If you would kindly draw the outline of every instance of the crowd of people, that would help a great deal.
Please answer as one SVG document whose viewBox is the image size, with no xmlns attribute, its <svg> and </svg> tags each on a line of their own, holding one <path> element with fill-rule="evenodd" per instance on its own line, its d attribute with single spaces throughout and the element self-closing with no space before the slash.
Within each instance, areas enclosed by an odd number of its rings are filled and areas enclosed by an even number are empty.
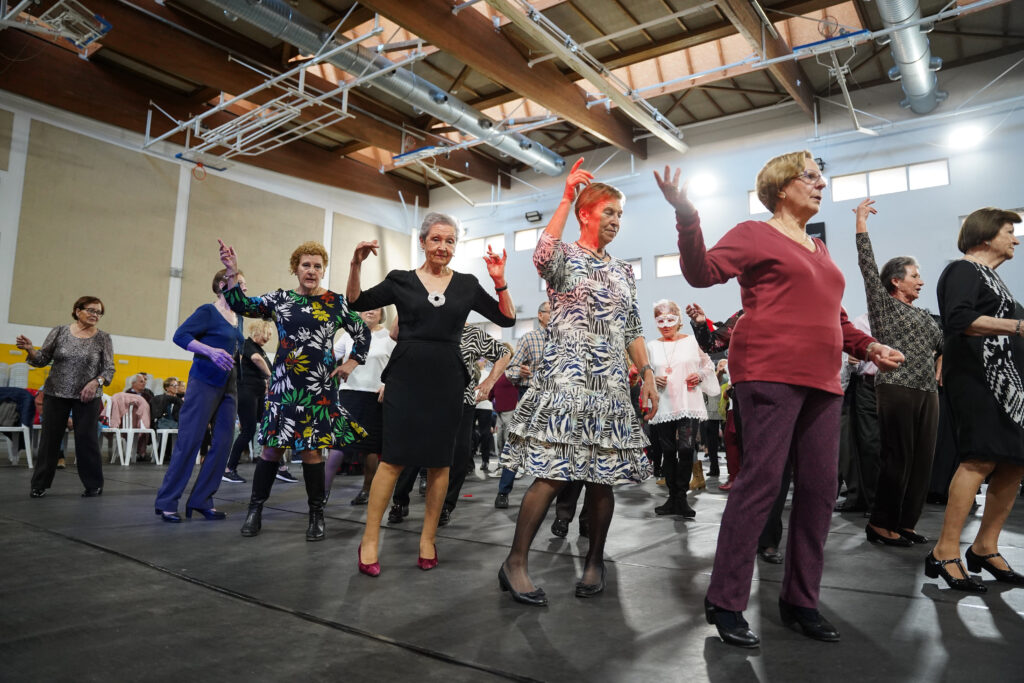
<svg viewBox="0 0 1024 683">
<path fill-rule="evenodd" d="M 757 175 L 756 192 L 772 218 L 741 222 L 709 247 L 679 170 L 654 173 L 657 186 L 675 215 L 681 272 L 698 289 L 737 279 L 743 308 L 715 324 L 699 304 L 660 300 L 643 315 L 631 266 L 608 251 L 620 231 L 626 196 L 575 163 L 532 258 L 548 295 L 537 311 L 538 328 L 523 335 L 514 350 L 466 321 L 472 311 L 505 328 L 516 324 L 516 311 L 505 275 L 505 253 L 484 256 L 491 287 L 449 267 L 461 237 L 456 217 L 430 212 L 418 232 L 424 262 L 363 289 L 362 264 L 382 249 L 375 240 L 355 246 L 344 294 L 322 287 L 329 254 L 319 242 L 303 242 L 289 257 L 296 287 L 250 297 L 234 248 L 221 242 L 212 303 L 201 305 L 176 331 L 173 342 L 195 354 L 183 398 L 176 377 L 164 381 L 164 395 L 146 398 L 152 421 L 178 430 L 154 512 L 165 522 L 179 523 L 178 503 L 208 433 L 208 446 L 184 512 L 222 521 L 213 499 L 221 482 L 244 483 L 236 468 L 255 435 L 260 446 L 241 535 L 259 535 L 263 511 L 287 451 L 301 461 L 308 504 L 307 541 L 322 541 L 332 478 L 347 459 L 357 458 L 365 478 L 351 505 L 366 505 L 366 525 L 357 553 L 357 571 L 375 578 L 382 574 L 380 529 L 386 510 L 392 525 L 406 518 L 416 477 L 425 471 L 424 509 L 417 564 L 422 571 L 438 567 L 437 528 L 450 522 L 478 448 L 483 471 L 499 478 L 493 507 L 506 509 L 517 477 L 533 478 L 522 497 L 508 554 L 497 570 L 498 586 L 520 604 L 546 605 L 549 597 L 529 574 L 530 548 L 554 502 L 553 535 L 565 537 L 584 494 L 578 525 L 589 546 L 574 595 L 591 599 L 606 588 L 605 546 L 615 507 L 614 487 L 658 477 L 668 494 L 652 513 L 689 519 L 698 515 L 691 492 L 706 487 L 701 449 L 706 451 L 710 477 L 720 477 L 719 444 L 724 443 L 728 476 L 718 487 L 728 493 L 704 606 L 706 618 L 727 644 L 754 648 L 761 642 L 744 618 L 756 559 L 782 564 L 782 514 L 792 488 L 784 573 L 778 597 L 780 621 L 819 641 L 837 641 L 840 632 L 817 608 L 832 510 L 867 513 L 866 540 L 901 549 L 932 542 L 916 530 L 926 499 L 937 490 L 947 502 L 942 531 L 924 561 L 924 573 L 956 590 L 984 593 L 988 586 L 973 575 L 985 569 L 996 581 L 1024 584 L 999 553 L 998 540 L 1024 476 L 1024 311 L 995 271 L 1014 255 L 1016 212 L 982 208 L 965 218 L 956 243 L 963 257 L 948 264 L 937 282 L 938 317 L 915 304 L 924 286 L 920 265 L 910 256 L 894 256 L 878 269 L 867 225 L 876 208 L 869 198 L 855 208 L 854 236 L 868 313 L 850 321 L 841 303 L 847 282 L 822 240 L 808 235 L 807 224 L 819 210 L 826 181 L 810 152 L 798 151 L 770 159 Z M 104 490 L 97 432 L 102 389 L 114 375 L 112 339 L 96 326 L 105 311 L 99 298 L 86 296 L 73 303 L 72 324 L 55 327 L 38 349 L 23 335 L 16 340 L 34 367 L 53 365 L 44 388 L 42 434 L 29 494 L 42 498 L 53 481 L 66 421 L 71 418 L 84 497 Z M 980 529 L 961 560 L 961 533 L 978 489 L 988 483 Z M 946 440 L 950 457 L 946 485 L 935 486 L 936 443 Z M 578 240 L 563 238 L 570 213 L 579 224 Z M 272 362 L 262 349 L 276 331 L 277 352 Z M 244 338 L 241 317 L 257 319 Z M 385 326 L 389 305 L 398 315 Z"/>
</svg>

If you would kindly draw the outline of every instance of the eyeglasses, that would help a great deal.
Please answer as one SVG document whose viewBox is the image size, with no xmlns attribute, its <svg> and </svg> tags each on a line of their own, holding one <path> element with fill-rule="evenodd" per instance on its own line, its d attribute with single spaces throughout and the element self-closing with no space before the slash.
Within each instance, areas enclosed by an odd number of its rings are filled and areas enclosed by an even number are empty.
<svg viewBox="0 0 1024 683">
<path fill-rule="evenodd" d="M 80 310 L 88 314 L 93 315 L 97 317 L 101 317 L 104 315 L 103 311 L 99 309 L 89 308 L 82 308 Z"/>
<path fill-rule="evenodd" d="M 798 179 L 810 185 L 817 185 L 819 181 L 827 184 L 827 180 L 821 173 L 814 171 L 804 171 L 793 178 Z"/>
</svg>

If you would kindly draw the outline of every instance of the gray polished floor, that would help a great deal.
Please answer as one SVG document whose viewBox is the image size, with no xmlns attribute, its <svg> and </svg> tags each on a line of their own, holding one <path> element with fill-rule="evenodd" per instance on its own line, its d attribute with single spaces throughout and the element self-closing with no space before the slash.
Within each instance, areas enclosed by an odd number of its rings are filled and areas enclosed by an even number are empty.
<svg viewBox="0 0 1024 683">
<path fill-rule="evenodd" d="M 780 625 L 776 604 L 783 567 L 758 563 L 747 619 L 762 639 L 762 648 L 746 651 L 724 645 L 703 618 L 702 606 L 726 495 L 714 485 L 690 498 L 698 513 L 695 521 L 655 517 L 652 509 L 666 494 L 654 481 L 621 488 L 608 544 L 608 589 L 589 601 L 572 596 L 586 546 L 574 524 L 567 540 L 553 537 L 545 524 L 534 545 L 531 574 L 550 596 L 549 608 L 521 607 L 499 591 L 495 573 L 508 548 L 526 479 L 518 481 L 508 511 L 492 508 L 497 479 L 469 479 L 451 525 L 440 530 L 438 569 L 424 573 L 415 566 L 422 499 L 414 492 L 411 518 L 382 532 L 382 575 L 374 579 L 356 573 L 356 553 L 366 508 L 348 505 L 361 481 L 348 476 L 335 479 L 325 543 L 305 543 L 305 493 L 302 484 L 276 482 L 259 537 L 246 539 L 238 534 L 250 485 L 223 483 L 216 500 L 227 521 L 163 524 L 151 511 L 164 469 L 150 464 L 106 466 L 104 496 L 85 500 L 73 466 L 60 472 L 45 499 L 28 498 L 30 471 L 21 467 L 0 466 L 0 536 L 3 552 L 0 586 L 0 680 L 207 681 L 690 681 L 1020 681 L 1024 675 L 1024 590 L 990 582 L 987 596 L 957 594 L 922 574 L 927 545 L 901 550 L 870 545 L 865 539 L 861 514 L 835 515 L 828 541 L 821 607 L 843 634 L 840 644 L 816 643 Z M 1004 532 L 1001 549 L 1009 562 L 1024 571 L 1024 507 L 1017 505 Z M 917 530 L 933 537 L 941 526 L 942 508 L 929 505 Z M 969 541 L 981 517 L 979 509 L 964 534 Z M 253 465 L 243 464 L 239 473 L 249 480 Z"/>
</svg>

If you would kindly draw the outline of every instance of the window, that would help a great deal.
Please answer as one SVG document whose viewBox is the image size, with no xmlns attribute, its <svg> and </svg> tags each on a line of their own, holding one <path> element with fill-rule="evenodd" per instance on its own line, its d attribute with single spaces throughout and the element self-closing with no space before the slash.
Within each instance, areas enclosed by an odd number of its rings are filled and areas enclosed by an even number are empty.
<svg viewBox="0 0 1024 683">
<path fill-rule="evenodd" d="M 873 171 L 868 173 L 868 186 L 869 196 L 876 196 L 907 191 L 908 187 L 907 182 L 907 172 L 905 166 Z"/>
<path fill-rule="evenodd" d="M 867 174 L 863 173 L 841 176 L 836 176 L 831 179 L 832 195 L 833 202 L 837 202 L 852 199 L 862 198 L 868 196 L 867 183 Z"/>
<path fill-rule="evenodd" d="M 638 281 L 642 279 L 642 259 L 637 259 L 627 260 L 626 262 L 632 267 L 634 274 L 635 280 Z"/>
<path fill-rule="evenodd" d="M 539 238 L 540 230 L 536 228 L 531 228 L 514 232 L 514 251 L 522 251 L 534 249 Z"/>
<path fill-rule="evenodd" d="M 521 319 L 517 318 L 513 332 L 513 336 L 515 339 L 519 339 L 527 333 L 533 330 L 535 326 L 536 318 Z"/>
<path fill-rule="evenodd" d="M 748 192 L 748 206 L 750 215 L 755 215 L 763 213 L 768 213 L 768 211 L 758 198 L 756 190 L 752 190 Z"/>
<path fill-rule="evenodd" d="M 909 178 L 909 189 L 914 190 L 947 185 L 949 184 L 948 161 L 944 159 L 941 160 L 917 164 L 908 166 Z"/>
<path fill-rule="evenodd" d="M 475 239 L 467 240 L 462 246 L 462 255 L 466 258 L 481 258 L 485 252 L 484 238 L 477 238 Z"/>
<path fill-rule="evenodd" d="M 678 254 L 668 254 L 655 257 L 655 274 L 656 278 L 668 277 L 681 275 L 681 271 L 680 267 Z"/>
<path fill-rule="evenodd" d="M 496 254 L 500 255 L 505 248 L 505 234 L 499 234 L 486 237 L 484 239 L 484 253 L 486 253 L 486 248 L 490 247 Z"/>
</svg>

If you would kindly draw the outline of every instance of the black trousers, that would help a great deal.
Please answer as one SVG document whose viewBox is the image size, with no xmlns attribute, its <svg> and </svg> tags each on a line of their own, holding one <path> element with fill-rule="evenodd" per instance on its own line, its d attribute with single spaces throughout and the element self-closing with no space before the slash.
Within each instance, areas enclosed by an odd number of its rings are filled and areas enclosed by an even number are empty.
<svg viewBox="0 0 1024 683">
<path fill-rule="evenodd" d="M 240 425 L 240 432 L 233 445 L 226 466 L 230 470 L 236 469 L 242 453 L 247 447 L 251 447 L 252 441 L 264 412 L 265 403 L 264 399 L 265 391 L 264 385 L 254 386 L 238 384 L 238 417 Z"/>
<path fill-rule="evenodd" d="M 103 405 L 99 396 L 87 403 L 77 399 L 61 398 L 45 394 L 43 400 L 40 440 L 31 485 L 31 489 L 48 489 L 52 485 L 69 414 L 72 420 L 75 438 L 76 464 L 79 477 L 85 488 L 100 488 L 104 484 L 98 432 L 99 418 Z"/>
<path fill-rule="evenodd" d="M 575 515 L 579 497 L 587 482 L 581 481 L 570 481 L 555 497 L 556 519 L 571 522 Z M 584 503 L 579 516 L 579 522 L 581 526 L 587 526 L 589 522 L 588 496 L 584 496 Z"/>
<path fill-rule="evenodd" d="M 473 446 L 470 460 L 472 461 L 472 454 L 477 451 L 476 445 L 479 445 L 479 451 L 481 456 L 481 460 L 484 465 L 488 464 L 493 453 L 494 438 L 492 433 L 493 423 L 493 411 L 489 409 L 474 409 Z"/>
<path fill-rule="evenodd" d="M 662 454 L 662 471 L 670 496 L 674 498 L 686 496 L 693 469 L 695 439 L 698 422 L 690 417 L 652 425 L 652 436 L 658 440 Z"/>
<path fill-rule="evenodd" d="M 860 493 L 859 500 L 850 504 L 861 504 L 869 510 L 873 509 L 880 468 L 880 442 L 874 378 L 870 376 L 855 376 L 856 386 L 852 419 L 856 445 L 860 479 L 858 489 Z"/>
<path fill-rule="evenodd" d="M 914 529 L 920 517 L 928 491 L 936 441 L 939 408 L 937 393 L 908 388 L 889 384 L 877 384 L 876 390 L 879 424 L 881 439 L 881 468 L 871 521 L 877 527 L 889 529 Z"/>
<path fill-rule="evenodd" d="M 704 443 L 707 448 L 707 456 L 710 467 L 710 472 L 717 475 L 719 471 L 718 453 L 721 445 L 720 432 L 722 422 L 716 419 L 714 420 L 710 419 L 700 423 L 701 435 Z"/>
</svg>

